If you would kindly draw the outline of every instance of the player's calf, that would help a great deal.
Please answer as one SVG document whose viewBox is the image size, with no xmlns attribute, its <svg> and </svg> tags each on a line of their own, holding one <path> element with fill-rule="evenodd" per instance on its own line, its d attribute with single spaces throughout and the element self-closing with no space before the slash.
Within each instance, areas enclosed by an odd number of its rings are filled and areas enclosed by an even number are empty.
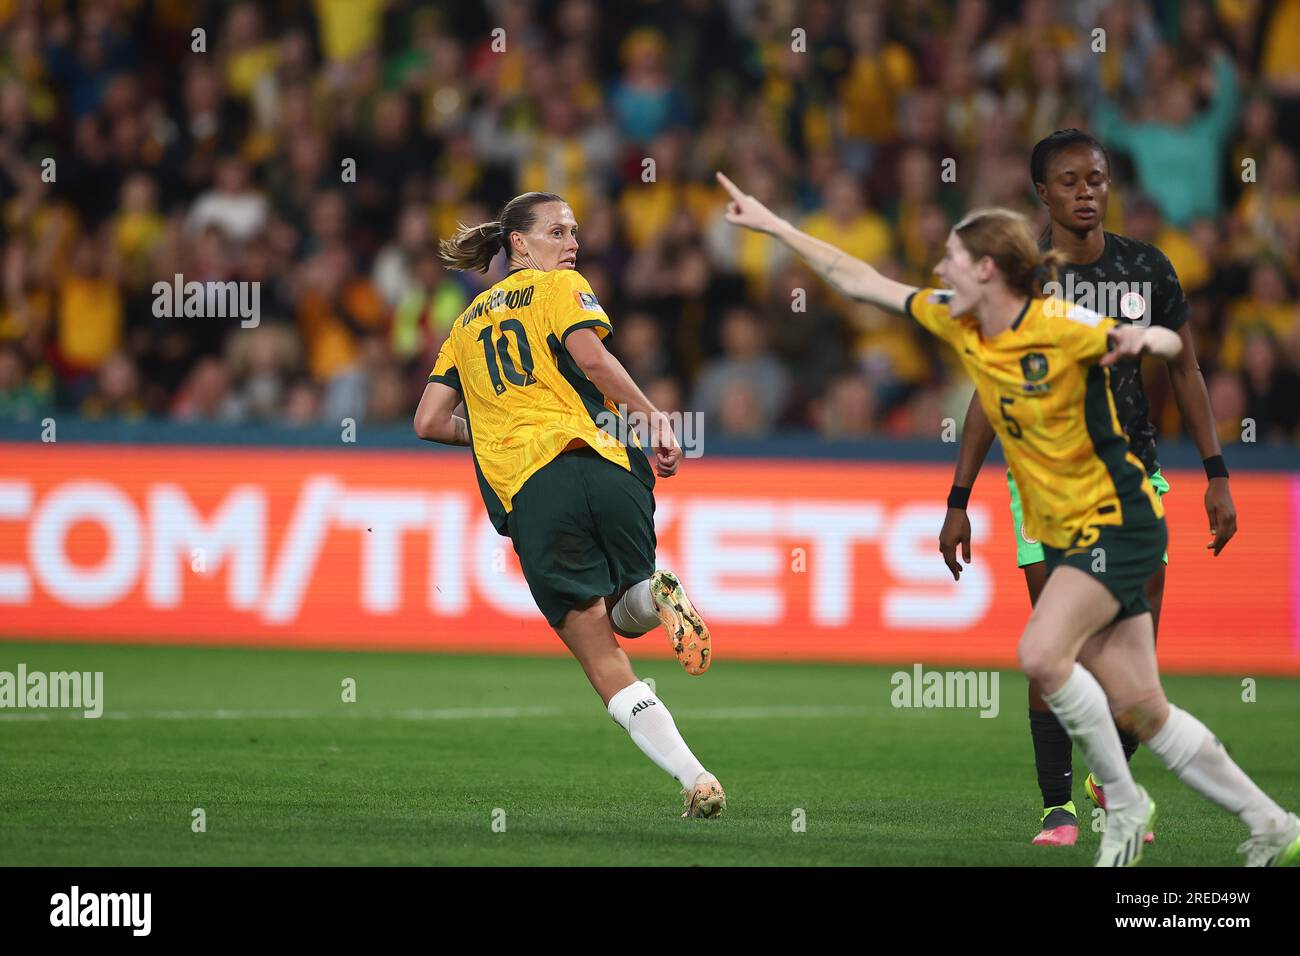
<svg viewBox="0 0 1300 956">
<path fill-rule="evenodd" d="M 1300 836 L 1300 830 L 1292 834 L 1295 817 L 1284 810 L 1255 784 L 1230 757 L 1217 738 L 1194 716 L 1171 704 L 1167 719 L 1155 734 L 1144 742 L 1155 756 L 1184 783 L 1214 803 L 1241 819 L 1250 829 L 1252 836 L 1243 847 L 1246 853 L 1253 844 L 1265 848 L 1254 856 L 1267 856 L 1266 849 L 1271 848 L 1284 857 L 1292 852 L 1289 848 Z M 1292 854 L 1300 863 L 1300 845 L 1296 845 Z M 1248 862 L 1248 865 L 1276 865 L 1271 863 Z"/>
<path fill-rule="evenodd" d="M 682 816 L 713 816 L 725 807 L 725 794 L 716 778 L 704 768 L 682 738 L 668 709 L 645 682 L 637 680 L 615 694 L 608 703 L 608 710 L 612 718 L 628 732 L 633 742 L 658 766 L 677 780 L 686 794 L 687 812 Z"/>
</svg>

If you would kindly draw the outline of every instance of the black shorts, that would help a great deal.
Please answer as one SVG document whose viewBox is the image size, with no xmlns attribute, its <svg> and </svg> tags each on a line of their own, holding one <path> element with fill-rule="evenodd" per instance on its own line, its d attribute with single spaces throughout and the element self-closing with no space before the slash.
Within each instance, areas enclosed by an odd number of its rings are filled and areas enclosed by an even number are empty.
<svg viewBox="0 0 1300 956">
<path fill-rule="evenodd" d="M 1063 550 L 1044 545 L 1044 554 L 1048 576 L 1058 566 L 1066 564 L 1085 572 L 1105 586 L 1121 604 L 1116 621 L 1150 612 L 1151 607 L 1145 593 L 1146 582 L 1162 567 L 1168 538 L 1166 523 L 1162 517 L 1158 522 L 1134 527 L 1120 525 L 1085 528 L 1079 532 L 1070 548 Z"/>
<path fill-rule="evenodd" d="M 552 627 L 558 627 L 569 611 L 649 578 L 655 569 L 656 538 L 653 519 L 655 505 L 652 492 L 640 478 L 588 448 L 562 453 L 531 476 L 513 498 L 506 526 L 534 600 Z"/>
</svg>

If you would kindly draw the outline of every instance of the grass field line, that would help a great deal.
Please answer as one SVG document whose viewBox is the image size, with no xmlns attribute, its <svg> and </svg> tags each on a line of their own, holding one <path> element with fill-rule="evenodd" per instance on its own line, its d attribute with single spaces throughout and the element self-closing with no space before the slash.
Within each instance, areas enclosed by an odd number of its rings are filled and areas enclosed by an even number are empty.
<svg viewBox="0 0 1300 956">
<path fill-rule="evenodd" d="M 121 721 L 144 720 L 294 720 L 339 718 L 352 719 L 432 721 L 445 720 L 482 720 L 584 716 L 593 712 L 593 708 L 521 707 L 389 709 L 384 711 L 336 709 L 175 709 L 148 711 L 105 711 L 99 719 Z M 769 706 L 675 709 L 674 714 L 680 718 L 718 720 L 783 719 L 807 719 L 866 716 L 870 711 L 862 706 L 780 705 Z M 0 722 L 71 720 L 86 720 L 81 711 L 32 710 L 0 714 Z"/>
</svg>

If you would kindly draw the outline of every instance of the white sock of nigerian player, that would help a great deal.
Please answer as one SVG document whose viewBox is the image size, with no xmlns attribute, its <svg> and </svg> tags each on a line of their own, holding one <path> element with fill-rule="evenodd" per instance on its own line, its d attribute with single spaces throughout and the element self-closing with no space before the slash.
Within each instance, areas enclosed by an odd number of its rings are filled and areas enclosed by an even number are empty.
<svg viewBox="0 0 1300 956">
<path fill-rule="evenodd" d="M 1066 683 L 1053 694 L 1043 697 L 1082 752 L 1090 768 L 1103 785 L 1108 807 L 1121 807 L 1136 803 L 1139 798 L 1138 789 L 1124 756 L 1122 747 L 1104 690 L 1088 670 L 1076 662 Z"/>
<path fill-rule="evenodd" d="M 619 691 L 609 702 L 608 709 L 612 718 L 628 732 L 633 742 L 659 767 L 674 777 L 686 788 L 693 786 L 697 777 L 706 770 L 693 754 L 679 733 L 669 711 L 644 682 L 638 680 Z"/>
<path fill-rule="evenodd" d="M 1207 799 L 1240 818 L 1251 830 L 1252 835 L 1274 832 L 1286 823 L 1287 813 L 1256 785 L 1229 756 L 1221 744 L 1200 720 L 1170 703 L 1168 720 L 1146 745 L 1180 780 Z"/>
<path fill-rule="evenodd" d="M 632 635 L 640 635 L 648 632 L 661 624 L 651 591 L 649 579 L 630 586 L 611 610 L 611 621 L 621 633 Z"/>
</svg>

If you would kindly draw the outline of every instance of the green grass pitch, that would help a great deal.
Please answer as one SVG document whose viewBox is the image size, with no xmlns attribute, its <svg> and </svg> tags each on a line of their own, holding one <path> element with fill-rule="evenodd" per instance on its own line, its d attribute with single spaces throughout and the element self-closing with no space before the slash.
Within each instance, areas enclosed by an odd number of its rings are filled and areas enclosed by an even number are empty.
<svg viewBox="0 0 1300 956">
<path fill-rule="evenodd" d="M 1032 848 L 1038 805 L 1021 675 L 1002 673 L 999 717 L 982 720 L 974 710 L 893 709 L 890 674 L 904 668 L 719 662 L 704 678 L 687 677 L 672 661 L 639 662 L 640 676 L 653 678 L 693 750 L 727 787 L 730 809 L 721 820 L 681 820 L 677 786 L 647 760 L 609 718 L 573 660 L 257 650 L 0 643 L 0 669 L 104 671 L 105 716 L 95 721 L 56 712 L 0 710 L 0 865 L 775 865 L 1088 865 L 1099 839 L 1085 816 L 1074 848 Z M 1243 703 L 1240 677 L 1167 678 L 1171 698 L 1204 719 L 1261 785 L 1289 808 L 1300 804 L 1293 743 L 1300 720 L 1300 681 L 1259 678 L 1256 703 Z M 1133 763 L 1160 808 L 1157 840 L 1142 865 L 1238 865 L 1235 847 L 1246 835 L 1239 823 L 1186 790 L 1145 751 Z M 1083 767 L 1076 759 L 1075 801 L 1084 812 Z M 344 678 L 356 680 L 356 703 L 342 702 Z M 193 809 L 203 808 L 207 832 L 192 832 Z"/>
</svg>

